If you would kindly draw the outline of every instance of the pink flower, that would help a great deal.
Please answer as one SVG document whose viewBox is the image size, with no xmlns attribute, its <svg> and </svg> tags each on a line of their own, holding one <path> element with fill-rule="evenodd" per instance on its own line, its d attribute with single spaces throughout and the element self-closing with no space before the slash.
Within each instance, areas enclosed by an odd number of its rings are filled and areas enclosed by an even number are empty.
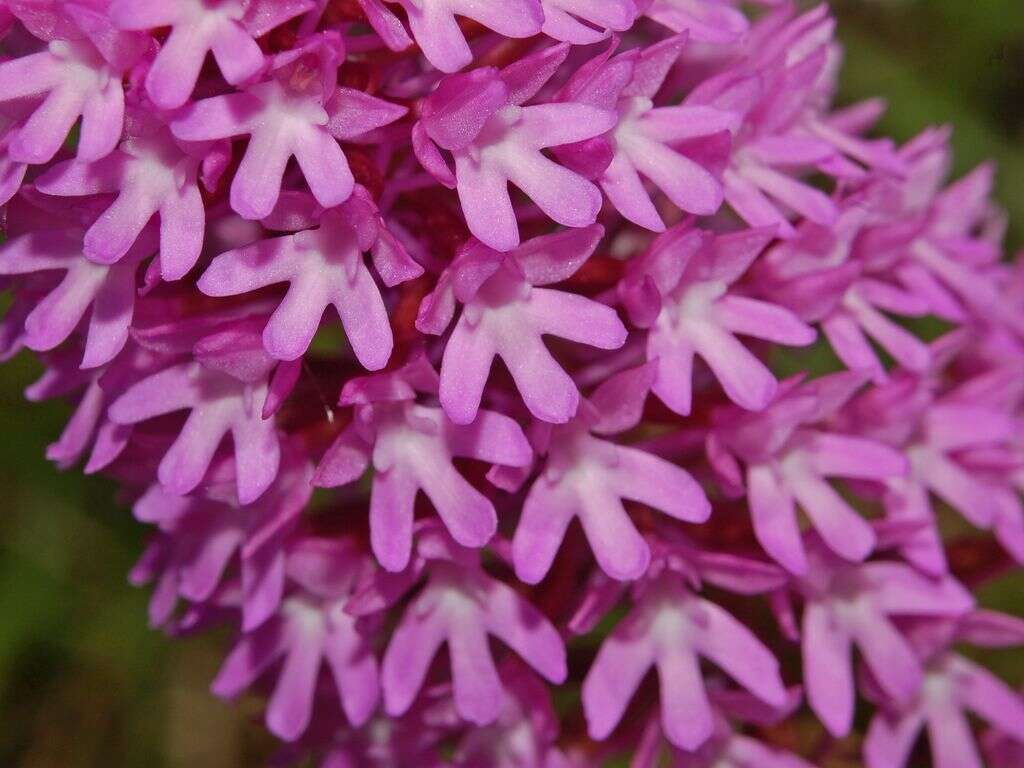
<svg viewBox="0 0 1024 768">
<path fill-rule="evenodd" d="M 246 505 L 258 499 L 274 480 L 278 470 L 280 454 L 279 439 L 272 419 L 266 421 L 260 413 L 269 393 L 266 380 L 249 383 L 192 361 L 175 365 L 153 374 L 128 388 L 110 407 L 110 416 L 116 423 L 128 425 L 183 410 L 190 411 L 188 419 L 160 462 L 158 476 L 161 483 L 171 493 L 182 495 L 189 493 L 201 482 L 221 442 L 230 434 L 235 458 L 239 501 Z"/>
<path fill-rule="evenodd" d="M 370 503 L 370 531 L 374 554 L 386 569 L 399 572 L 407 566 L 412 546 L 413 509 L 416 496 L 421 489 L 431 501 L 451 535 L 462 546 L 479 547 L 488 542 L 496 531 L 497 519 L 493 503 L 462 476 L 452 462 L 456 456 L 511 467 L 529 466 L 533 453 L 518 423 L 499 413 L 481 409 L 467 425 L 452 423 L 441 409 L 416 404 L 416 391 L 437 392 L 436 374 L 425 360 L 415 361 L 396 374 L 383 374 L 350 381 L 343 391 L 340 404 L 356 406 L 355 419 L 327 453 L 317 471 L 316 483 L 323 487 L 336 487 L 360 479 L 371 460 L 376 471 Z"/>
<path fill-rule="evenodd" d="M 171 27 L 171 32 L 149 69 L 146 78 L 147 94 L 159 108 L 171 110 L 186 104 L 194 88 L 207 53 L 211 52 L 226 81 L 237 86 L 259 73 L 264 64 L 264 56 L 255 40 L 275 27 L 313 7 L 312 0 L 286 0 L 275 2 L 264 0 L 147 0 L 113 0 L 108 10 L 111 19 L 120 29 L 143 31 L 158 27 Z"/>
<path fill-rule="evenodd" d="M 977 527 L 995 530 L 996 538 L 1018 559 L 1024 558 L 1024 514 L 1012 484 L 994 478 L 986 465 L 994 460 L 1004 465 L 1017 433 L 1016 423 L 1002 402 L 1008 395 L 1012 402 L 1020 398 L 1016 375 L 998 371 L 969 381 L 939 400 L 928 390 L 928 382 L 906 377 L 863 394 L 854 405 L 861 429 L 877 435 L 902 448 L 909 460 L 910 472 L 905 478 L 890 479 L 884 501 L 889 519 L 909 529 L 899 540 L 901 554 L 917 568 L 934 575 L 946 574 L 947 566 L 931 497 L 940 499 Z"/>
<path fill-rule="evenodd" d="M 456 19 L 457 15 L 469 18 L 506 37 L 517 38 L 530 37 L 540 32 L 545 19 L 539 0 L 386 0 L 400 5 L 407 14 L 409 26 L 413 37 L 430 63 L 442 71 L 450 73 L 460 70 L 473 60 L 473 54 Z M 395 48 L 401 50 L 405 33 L 400 22 L 381 0 L 359 0 L 375 29 Z"/>
<path fill-rule="evenodd" d="M 441 548 L 427 566 L 428 582 L 404 613 L 384 655 L 382 669 L 385 711 L 394 717 L 406 713 L 423 684 L 434 656 L 444 642 L 449 650 L 455 707 L 460 716 L 479 725 L 490 724 L 500 716 L 505 694 L 488 643 L 488 635 L 499 639 L 549 682 L 561 683 L 567 675 L 564 645 L 557 631 L 543 615 L 505 584 L 485 575 L 469 552 L 451 544 L 433 545 Z"/>
<path fill-rule="evenodd" d="M 34 307 L 24 319 L 25 345 L 40 352 L 52 349 L 68 339 L 91 308 L 82 364 L 82 368 L 95 368 L 110 362 L 124 347 L 128 339 L 135 305 L 137 274 L 141 262 L 153 255 L 158 248 L 154 230 L 141 234 L 121 261 L 110 266 L 90 261 L 84 251 L 83 230 L 69 227 L 65 229 L 40 230 L 21 235 L 0 246 L 0 275 L 21 275 L 62 270 L 64 276 Z"/>
<path fill-rule="evenodd" d="M 903 768 L 922 728 L 927 728 L 934 765 L 938 768 L 980 768 L 984 763 L 979 755 L 967 716 L 968 710 L 987 721 L 1019 746 L 1024 743 L 1024 699 L 988 670 L 947 648 L 929 653 L 923 684 L 917 697 L 905 704 L 889 702 L 872 720 L 864 747 L 864 755 L 867 768 Z M 978 611 L 964 618 L 956 629 L 953 639 L 988 648 L 1015 647 L 1024 642 L 1024 622 L 1017 618 L 993 612 Z"/>
<path fill-rule="evenodd" d="M 381 293 L 364 261 L 363 253 L 373 250 L 374 259 L 389 285 L 418 276 L 423 270 L 406 255 L 399 260 L 392 259 L 379 215 L 365 191 L 357 187 L 356 194 L 341 206 L 323 212 L 313 220 L 320 225 L 317 229 L 304 229 L 290 236 L 265 240 L 217 256 L 197 284 L 209 296 L 227 296 L 251 291 L 281 282 L 289 282 L 288 292 L 263 331 L 264 346 L 270 355 L 281 360 L 297 360 L 307 351 L 327 306 L 333 305 L 340 316 L 348 339 L 360 363 L 370 371 L 384 368 L 391 355 L 393 340 L 387 312 Z"/>
<path fill-rule="evenodd" d="M 87 196 L 117 192 L 117 197 L 85 233 L 84 253 L 98 264 L 116 264 L 131 250 L 154 215 L 160 214 L 160 264 L 164 280 L 178 280 L 191 270 L 200 256 L 205 232 L 205 211 L 198 184 L 202 148 L 179 143 L 159 122 L 150 120 L 148 126 L 144 118 L 135 122 L 136 133 L 130 136 L 115 150 L 100 160 L 88 163 L 75 159 L 56 165 L 38 179 L 36 185 L 41 192 L 57 196 Z"/>
<path fill-rule="evenodd" d="M 852 726 L 855 698 L 851 648 L 856 647 L 886 695 L 904 704 L 919 692 L 924 682 L 923 672 L 910 643 L 899 631 L 892 617 L 959 617 L 973 608 L 973 597 L 957 582 L 949 576 L 934 581 L 902 563 L 881 561 L 857 565 L 844 563 L 819 545 L 812 552 L 808 574 L 799 583 L 805 602 L 802 624 L 804 679 L 809 705 L 828 730 L 837 737 L 846 736 Z"/>
<path fill-rule="evenodd" d="M 581 230 L 569 231 L 534 239 L 508 254 L 500 254 L 481 243 L 469 241 L 439 281 L 437 290 L 422 303 L 416 326 L 423 332 L 441 334 L 451 322 L 458 301 L 465 305 L 447 342 L 441 368 L 440 399 L 448 417 L 458 424 L 469 424 L 475 419 L 494 358 L 500 357 L 509 370 L 525 403 L 536 418 L 552 423 L 567 423 L 576 412 L 581 397 L 571 377 L 560 367 L 542 342 L 542 335 L 549 334 L 602 349 L 616 349 L 625 342 L 626 330 L 613 309 L 573 294 L 542 287 L 565 280 L 575 273 L 593 253 L 603 232 L 600 225 Z"/>
<path fill-rule="evenodd" d="M 336 86 L 336 68 L 345 51 L 339 36 L 324 34 L 307 41 L 303 48 L 273 60 L 271 78 L 246 87 L 242 92 L 213 97 L 187 106 L 170 122 L 174 136 L 185 141 L 207 141 L 249 134 L 251 140 L 231 187 L 231 207 L 245 218 L 261 219 L 269 215 L 277 202 L 286 165 L 294 155 L 316 200 L 326 208 L 344 203 L 353 192 L 354 180 L 346 159 L 336 139 L 350 140 L 403 117 L 406 109 L 354 90 Z"/>
<path fill-rule="evenodd" d="M 601 191 L 588 180 L 546 157 L 541 150 L 591 139 L 610 131 L 618 121 L 614 112 L 582 103 L 549 103 L 521 106 L 533 98 L 568 54 L 568 47 L 552 48 L 500 71 L 487 68 L 445 78 L 424 104 L 422 119 L 414 129 L 413 141 L 421 163 L 443 183 L 457 190 L 470 232 L 485 245 L 505 253 L 520 245 L 519 226 L 508 189 L 509 182 L 521 190 L 552 220 L 567 227 L 586 227 L 594 223 L 601 207 Z M 440 150 L 450 151 L 456 169 L 452 173 Z"/>
<path fill-rule="evenodd" d="M 229 567 L 237 557 L 240 573 L 242 627 L 246 632 L 256 629 L 278 611 L 285 587 L 285 537 L 293 531 L 313 491 L 309 482 L 313 468 L 293 451 L 284 455 L 283 468 L 272 487 L 253 505 L 240 505 L 235 490 L 234 466 L 229 461 L 221 461 L 211 470 L 209 483 L 196 496 L 184 497 L 169 493 L 156 483 L 137 499 L 132 512 L 138 521 L 157 525 L 160 532 L 133 572 L 133 583 L 158 582 L 150 606 L 151 623 L 158 626 L 168 624 L 179 597 L 197 604 L 216 599 L 219 592 L 230 591 Z"/>
<path fill-rule="evenodd" d="M 788 699 L 775 658 L 753 633 L 720 607 L 689 592 L 676 577 L 666 575 L 646 587 L 636 607 L 612 632 L 603 644 L 583 683 L 583 705 L 591 738 L 606 739 L 619 722 L 642 679 L 653 664 L 659 672 L 662 727 L 670 743 L 692 752 L 712 737 L 714 718 L 700 670 L 700 657 L 710 660 L 757 697 L 772 706 L 782 706 Z"/>
<path fill-rule="evenodd" d="M 861 381 L 856 375 L 837 374 L 799 386 L 798 382 L 787 382 L 779 399 L 762 414 L 752 415 L 740 412 L 723 412 L 706 445 L 711 462 L 727 484 L 744 485 L 756 537 L 768 553 L 792 573 L 804 574 L 809 568 L 796 513 L 798 503 L 822 541 L 832 552 L 849 561 L 862 561 L 874 551 L 877 537 L 871 525 L 827 481 L 832 477 L 861 481 L 897 481 L 908 473 L 908 462 L 904 456 L 880 442 L 816 427 L 852 396 Z"/>
<path fill-rule="evenodd" d="M 799 228 L 794 239 L 774 246 L 759 266 L 764 289 L 779 302 L 796 310 L 804 320 L 821 322 L 824 334 L 836 354 L 850 370 L 869 374 L 878 384 L 887 380 L 885 366 L 870 342 L 874 341 L 904 368 L 911 371 L 924 372 L 931 366 L 931 355 L 926 343 L 887 316 L 891 314 L 906 317 L 922 317 L 930 313 L 930 302 L 913 289 L 892 280 L 890 259 L 878 258 L 877 248 L 860 246 L 862 241 L 870 242 L 870 227 L 883 221 L 885 206 L 894 202 L 886 184 L 877 194 L 855 195 L 844 204 L 834 227 L 806 223 Z"/>
<path fill-rule="evenodd" d="M 658 363 L 652 390 L 671 410 L 686 416 L 692 405 L 692 375 L 694 355 L 703 357 L 732 401 L 748 410 L 761 411 L 774 399 L 778 382 L 765 365 L 733 336 L 743 334 L 781 344 L 803 347 L 813 342 L 817 333 L 788 310 L 770 303 L 730 293 L 730 286 L 737 282 L 771 239 L 771 230 L 748 230 L 718 237 L 680 225 L 656 240 L 649 250 L 631 263 L 626 278 L 619 286 L 620 295 L 635 324 L 647 329 L 647 359 Z"/>
<path fill-rule="evenodd" d="M 623 506 L 624 498 L 640 502 L 681 520 L 697 523 L 706 521 L 712 509 L 702 489 L 686 471 L 650 453 L 601 439 L 596 435 L 611 435 L 629 430 L 637 424 L 652 377 L 650 366 L 609 378 L 581 408 L 581 412 L 570 424 L 554 426 L 538 425 L 538 440 L 546 457 L 541 475 L 535 480 L 525 500 L 513 543 L 513 556 L 517 578 L 527 583 L 537 583 L 547 574 L 573 518 L 578 518 L 601 569 L 614 579 L 636 580 L 646 572 L 650 561 L 650 550 Z"/>
<path fill-rule="evenodd" d="M 227 658 L 212 685 L 213 693 L 232 699 L 253 683 L 278 660 L 284 659 L 265 715 L 268 728 L 283 739 L 295 740 L 309 727 L 321 665 L 329 668 L 346 716 L 356 727 L 366 722 L 376 708 L 379 695 L 378 665 L 369 638 L 359 620 L 345 612 L 344 605 L 364 563 L 355 551 L 343 541 L 307 539 L 292 549 L 287 566 L 290 579 L 302 588 L 299 592 L 286 598 L 277 615 L 254 631 L 243 635 Z"/>
<path fill-rule="evenodd" d="M 17 127 L 7 146 L 7 156 L 16 163 L 35 164 L 46 163 L 54 157 L 80 116 L 82 120 L 77 152 L 79 159 L 89 162 L 101 159 L 114 149 L 120 137 L 124 118 L 125 100 L 122 76 L 143 57 L 151 41 L 142 35 L 117 31 L 103 12 L 69 1 L 61 10 L 63 24 L 56 24 L 57 33 L 44 50 L 0 63 L 0 100 L 6 103 L 22 99 L 43 99 L 30 116 Z M 19 4 L 17 10 L 45 22 L 46 12 Z"/>
<path fill-rule="evenodd" d="M 721 185 L 713 172 L 707 168 L 713 158 L 700 146 L 702 141 L 721 138 L 728 142 L 728 132 L 737 128 L 739 116 L 727 110 L 701 105 L 655 106 L 654 100 L 685 45 L 685 37 L 674 37 L 641 51 L 631 51 L 602 63 L 611 51 L 580 69 L 563 91 L 564 98 L 617 112 L 618 120 L 608 139 L 611 145 L 611 162 L 599 177 L 601 187 L 612 204 L 630 221 L 657 232 L 664 231 L 665 226 L 644 186 L 641 175 L 653 182 L 681 211 L 710 216 L 721 206 L 723 198 Z"/>
</svg>

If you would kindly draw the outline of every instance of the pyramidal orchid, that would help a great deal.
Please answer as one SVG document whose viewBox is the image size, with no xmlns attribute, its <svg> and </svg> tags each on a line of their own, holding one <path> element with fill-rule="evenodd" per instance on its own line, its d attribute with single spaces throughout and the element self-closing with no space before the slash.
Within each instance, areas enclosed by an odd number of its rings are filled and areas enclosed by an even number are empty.
<svg viewBox="0 0 1024 768">
<path fill-rule="evenodd" d="M 163 109 L 176 109 L 187 102 L 199 78 L 201 69 L 208 52 L 212 54 L 225 80 L 232 85 L 238 85 L 257 75 L 263 67 L 265 59 L 256 39 L 292 18 L 313 8 L 312 0 L 285 0 L 281 3 L 262 0 L 173 0 L 169 3 L 158 0 L 114 0 L 108 10 L 110 19 L 122 30 L 144 31 L 161 27 L 171 27 L 171 32 L 148 69 L 145 82 L 147 94 L 154 104 Z"/>
<path fill-rule="evenodd" d="M 702 215 L 713 215 L 723 203 L 723 190 L 717 177 L 705 166 L 714 163 L 715 153 L 704 147 L 719 136 L 728 143 L 729 132 L 738 126 L 740 116 L 727 110 L 701 105 L 656 106 L 654 101 L 685 46 L 686 37 L 673 37 L 641 51 L 633 50 L 604 62 L 602 56 L 594 59 L 576 73 L 562 92 L 564 98 L 616 112 L 619 120 L 607 139 L 612 160 L 598 177 L 601 187 L 608 199 L 625 218 L 649 230 L 664 231 L 665 225 L 644 186 L 643 178 L 649 179 L 672 203 L 685 212 Z M 598 148 L 592 144 L 576 148 L 577 162 L 584 160 Z M 685 148 L 689 144 L 695 147 L 688 153 Z"/>
<path fill-rule="evenodd" d="M 339 315 L 353 350 L 360 363 L 369 370 L 379 370 L 387 364 L 394 342 L 381 292 L 364 262 L 364 252 L 373 252 L 375 262 L 389 285 L 418 276 L 424 270 L 399 248 L 392 250 L 376 208 L 364 189 L 357 187 L 353 196 L 341 206 L 324 211 L 309 199 L 290 200 L 294 217 L 304 208 L 308 211 L 306 219 L 319 226 L 288 236 L 265 240 L 217 255 L 198 282 L 199 288 L 209 296 L 231 296 L 286 281 L 290 288 L 263 331 L 264 348 L 271 356 L 284 360 L 297 360 L 309 348 L 327 305 L 333 305 Z"/>
<path fill-rule="evenodd" d="M 0 246 L 0 275 L 62 274 L 61 278 L 38 300 L 23 321 L 25 345 L 37 351 L 47 351 L 57 347 L 69 338 L 86 315 L 88 320 L 82 359 L 82 368 L 94 368 L 108 363 L 120 353 L 128 340 L 135 305 L 137 276 L 141 263 L 157 253 L 158 242 L 155 231 L 140 232 L 118 264 L 107 265 L 90 260 L 86 253 L 89 228 L 83 227 L 82 221 L 93 218 L 88 210 L 72 210 L 68 215 L 58 216 L 47 225 L 19 235 Z"/>
<path fill-rule="evenodd" d="M 751 414 L 735 409 L 724 409 L 717 414 L 718 423 L 709 433 L 706 444 L 709 460 L 720 474 L 724 485 L 744 485 L 755 535 L 768 554 L 794 574 L 806 573 L 808 565 L 796 511 L 798 503 L 822 541 L 836 554 L 850 561 L 863 561 L 875 548 L 877 536 L 869 523 L 828 481 L 832 477 L 879 483 L 902 478 L 908 471 L 907 458 L 882 443 L 813 426 L 827 421 L 831 409 L 840 407 L 852 394 L 860 379 L 856 374 L 839 373 L 802 385 L 795 381 L 785 382 L 780 398 L 761 414 Z"/>
<path fill-rule="evenodd" d="M 1013 648 L 1024 639 L 1020 619 L 988 609 L 985 580 L 1014 573 L 1024 561 L 1024 268 L 1005 253 L 1006 218 L 992 199 L 996 167 L 987 163 L 953 181 L 949 128 L 928 128 L 901 145 L 878 134 L 881 99 L 835 107 L 843 54 L 827 3 L 802 12 L 789 0 L 10 0 L 0 6 L 0 360 L 34 353 L 43 367 L 25 398 L 69 401 L 71 415 L 45 451 L 58 468 L 108 475 L 151 536 L 129 578 L 151 589 L 148 623 L 175 638 L 223 628 L 234 641 L 210 688 L 221 699 L 267 696 L 262 725 L 282 742 L 271 763 L 343 768 L 591 768 L 629 761 L 633 768 L 808 768 L 858 760 L 870 768 L 1018 766 L 1024 753 L 1024 696 L 962 646 Z"/>
<path fill-rule="evenodd" d="M 444 184 L 457 190 L 469 231 L 487 246 L 505 253 L 520 245 L 519 225 L 508 187 L 510 182 L 530 198 L 549 219 L 568 227 L 586 227 L 594 224 L 602 203 L 601 191 L 586 178 L 548 158 L 541 150 L 597 138 L 617 124 L 616 113 L 581 101 L 527 104 L 553 75 L 569 53 L 568 47 L 555 47 L 500 70 L 482 68 L 443 79 L 423 105 L 423 117 L 414 129 L 414 145 L 422 164 Z M 442 150 L 451 154 L 454 170 Z"/>
<path fill-rule="evenodd" d="M 508 586 L 487 576 L 475 561 L 475 556 L 435 529 L 426 528 L 422 533 L 420 552 L 428 582 L 406 611 L 384 655 L 382 671 L 385 694 L 385 711 L 392 715 L 401 715 L 409 708 L 426 677 L 433 657 L 442 643 L 448 645 L 455 709 L 462 718 L 483 725 L 493 722 L 500 716 L 504 690 L 488 644 L 488 636 L 493 635 L 507 645 L 525 662 L 550 682 L 558 683 L 566 678 L 565 648 L 558 632 L 546 618 Z"/>
<path fill-rule="evenodd" d="M 739 280 L 773 235 L 770 230 L 747 230 L 718 237 L 681 225 L 658 238 L 646 253 L 633 260 L 619 286 L 621 299 L 635 325 L 647 329 L 647 359 L 657 365 L 652 391 L 673 411 L 686 416 L 692 411 L 694 358 L 698 355 L 706 362 L 731 400 L 748 411 L 761 411 L 772 401 L 779 384 L 765 364 L 736 338 L 735 333 L 791 346 L 805 346 L 813 342 L 817 333 L 784 307 L 730 292 L 728 287 Z"/>
<path fill-rule="evenodd" d="M 711 738 L 716 723 L 700 671 L 700 658 L 707 658 L 768 705 L 783 706 L 788 696 L 779 674 L 777 661 L 756 636 L 722 608 L 692 594 L 677 575 L 668 569 L 643 588 L 635 609 L 607 636 L 583 683 L 583 704 L 591 737 L 605 739 L 621 719 L 628 703 L 650 666 L 658 667 L 662 724 L 669 742 L 690 752 Z"/>
<path fill-rule="evenodd" d="M 179 279 L 192 269 L 201 254 L 205 227 L 205 211 L 199 187 L 200 163 L 208 150 L 177 142 L 165 126 L 144 112 L 133 120 L 130 134 L 118 148 L 100 160 L 90 163 L 74 160 L 59 163 L 37 179 L 36 188 L 46 194 L 61 197 L 85 197 L 110 194 L 116 195 L 110 206 L 103 211 L 85 234 L 84 251 L 90 259 L 100 264 L 116 264 L 135 246 L 143 230 L 155 215 L 159 213 L 161 274 L 165 280 Z"/>
<path fill-rule="evenodd" d="M 626 340 L 627 330 L 612 308 L 576 294 L 543 287 L 569 278 L 584 265 L 596 248 L 604 232 L 599 225 L 580 230 L 562 232 L 533 239 L 507 255 L 470 240 L 438 280 L 437 289 L 421 303 L 416 327 L 426 333 L 442 334 L 449 325 L 460 301 L 464 305 L 447 342 L 441 366 L 439 397 L 447 415 L 458 424 L 472 423 L 477 413 L 495 356 L 500 358 L 510 372 L 528 410 L 540 420 L 556 424 L 565 423 L 576 413 L 581 398 L 577 386 L 545 346 L 542 335 L 551 335 L 601 349 L 618 349 Z"/>
<path fill-rule="evenodd" d="M 975 714 L 990 724 L 1004 738 L 1004 751 L 1010 753 L 1024 741 L 1024 700 L 994 674 L 949 648 L 954 641 L 984 648 L 1018 647 L 1024 640 L 1024 624 L 1018 618 L 991 611 L 977 610 L 945 626 L 917 627 L 913 639 L 924 668 L 925 682 L 914 700 L 902 704 L 881 698 L 883 709 L 872 719 L 865 744 L 865 760 L 869 768 L 900 768 L 907 764 L 911 750 L 923 730 L 927 732 L 935 764 L 941 768 L 960 766 L 972 768 L 984 765 L 967 718 L 968 713 Z"/>
<path fill-rule="evenodd" d="M 364 562 L 358 549 L 353 550 L 346 541 L 307 539 L 290 547 L 285 566 L 288 580 L 301 588 L 301 593 L 286 595 L 277 614 L 258 628 L 243 635 L 227 658 L 212 685 L 212 691 L 221 696 L 232 698 L 254 682 L 279 659 L 284 658 L 266 714 L 267 727 L 276 735 L 289 740 L 297 738 L 309 726 L 321 666 L 328 667 L 341 698 L 346 717 L 357 727 L 366 722 L 375 709 L 379 695 L 379 674 L 377 660 L 369 644 L 370 635 L 361 629 L 359 620 L 344 611 L 345 604 L 359 578 Z"/>
<path fill-rule="evenodd" d="M 294 156 L 315 199 L 326 208 L 345 202 L 353 192 L 354 181 L 349 165 L 336 139 L 350 139 L 397 120 L 406 112 L 402 107 L 336 85 L 338 64 L 344 58 L 344 45 L 338 35 L 324 33 L 295 50 L 279 54 L 271 64 L 270 77 L 237 93 L 212 97 L 189 105 L 170 122 L 174 136 L 186 141 L 205 141 L 249 135 L 249 144 L 231 186 L 231 207 L 244 217 L 258 220 L 269 215 L 277 202 L 288 161 Z"/>
<path fill-rule="evenodd" d="M 244 379 L 201 357 L 194 360 L 179 363 L 155 372 L 128 387 L 110 406 L 110 417 L 117 424 L 130 425 L 179 411 L 189 411 L 188 418 L 160 461 L 158 475 L 161 485 L 173 494 L 184 495 L 195 489 L 202 480 L 224 438 L 230 435 L 232 439 L 239 502 L 246 504 L 257 500 L 276 478 L 280 459 L 280 445 L 273 419 L 264 419 L 263 410 L 270 394 L 269 370 L 273 367 L 270 360 L 260 361 L 244 370 Z"/>
<path fill-rule="evenodd" d="M 710 505 L 697 482 L 687 472 L 655 455 L 601 439 L 598 435 L 611 435 L 627 431 L 636 425 L 652 376 L 650 367 L 624 372 L 606 380 L 570 423 L 562 425 L 537 424 L 537 441 L 546 457 L 541 475 L 532 485 L 524 503 L 512 547 L 517 576 L 526 583 L 538 583 L 548 572 L 573 518 L 579 519 L 599 567 L 614 579 L 634 580 L 646 572 L 650 561 L 649 547 L 634 526 L 622 503 L 624 499 L 640 502 L 686 522 L 704 522 L 710 514 Z"/>
<path fill-rule="evenodd" d="M 854 713 L 855 697 L 852 650 L 855 646 L 885 694 L 898 702 L 906 702 L 920 690 L 923 684 L 923 671 L 909 639 L 902 634 L 894 621 L 895 617 L 919 617 L 958 618 L 973 608 L 973 601 L 969 593 L 950 576 L 934 581 L 903 563 L 882 561 L 865 564 L 847 564 L 821 546 L 818 540 L 812 539 L 809 573 L 799 582 L 799 591 L 805 601 L 801 625 L 804 677 L 809 705 L 833 735 L 842 736 L 850 732 Z"/>
<path fill-rule="evenodd" d="M 125 94 L 121 78 L 154 47 L 153 41 L 142 34 L 119 31 L 106 14 L 90 6 L 96 4 L 68 2 L 35 9 L 32 3 L 17 3 L 19 18 L 22 14 L 45 31 L 38 52 L 5 61 L 0 66 L 0 80 L 3 103 L 31 100 L 38 105 L 13 131 L 7 143 L 7 156 L 14 162 L 36 165 L 51 161 L 81 117 L 77 156 L 85 162 L 102 159 L 116 147 L 123 127 L 125 111 Z"/>
<path fill-rule="evenodd" d="M 473 459 L 507 467 L 526 467 L 532 462 L 532 450 L 517 422 L 502 414 L 481 409 L 469 425 L 452 423 L 441 409 L 416 403 L 417 392 L 437 393 L 437 375 L 426 360 L 418 359 L 396 373 L 350 380 L 342 394 L 341 404 L 355 406 L 354 420 L 327 452 L 317 472 L 317 485 L 335 487 L 356 481 L 362 476 L 371 460 L 376 473 L 371 494 L 369 519 L 372 547 L 381 564 L 390 571 L 402 571 L 408 563 L 412 547 L 415 497 L 420 490 L 430 499 L 452 537 L 463 546 L 480 547 L 496 532 L 497 519 L 493 503 L 461 475 L 453 462 L 454 457 Z"/>
</svg>

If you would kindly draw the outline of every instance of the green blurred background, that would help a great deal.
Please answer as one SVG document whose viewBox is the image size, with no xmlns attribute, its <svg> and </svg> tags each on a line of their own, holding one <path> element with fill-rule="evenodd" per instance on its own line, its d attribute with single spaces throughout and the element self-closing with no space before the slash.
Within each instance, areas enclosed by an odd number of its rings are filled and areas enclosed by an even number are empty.
<svg viewBox="0 0 1024 768">
<path fill-rule="evenodd" d="M 5 439 L 0 442 L 0 765 L 33 768 L 179 768 L 223 768 L 263 764 L 271 745 L 257 725 L 258 705 L 252 700 L 232 709 L 214 700 L 206 693 L 227 638 L 216 635 L 188 641 L 170 641 L 146 627 L 147 593 L 128 587 L 125 575 L 142 547 L 143 532 L 113 500 L 114 488 L 102 479 L 84 478 L 78 470 L 61 473 L 42 459 L 45 446 L 59 435 L 69 410 L 59 404 L 27 405 L 20 392 L 40 373 L 37 363 L 23 355 L 0 369 L 0 423 Z M 958 173 L 990 157 L 1000 162 L 999 197 L 1015 221 L 1010 238 L 1012 247 L 1024 245 L 1024 0 L 835 0 L 847 56 L 843 80 L 844 102 L 881 94 L 891 105 L 882 129 L 903 141 L 931 122 L 954 124 Z M 1024 613 L 1022 592 L 1002 584 L 990 587 L 982 597 L 988 606 Z M 1021 682 L 1024 666 L 1015 653 L 988 659 L 1015 683 Z"/>
</svg>

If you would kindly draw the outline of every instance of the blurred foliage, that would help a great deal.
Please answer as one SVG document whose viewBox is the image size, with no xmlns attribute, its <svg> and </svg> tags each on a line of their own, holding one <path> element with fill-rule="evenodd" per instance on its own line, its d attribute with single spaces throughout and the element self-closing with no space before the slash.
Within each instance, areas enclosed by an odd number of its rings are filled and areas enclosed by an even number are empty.
<svg viewBox="0 0 1024 768">
<path fill-rule="evenodd" d="M 170 641 L 146 627 L 147 593 L 128 587 L 126 573 L 142 548 L 143 532 L 124 508 L 114 503 L 114 487 L 103 479 L 83 477 L 79 469 L 61 473 L 43 459 L 45 446 L 59 435 L 69 410 L 60 404 L 26 404 L 21 392 L 39 373 L 39 365 L 26 354 L 0 368 L 0 419 L 5 437 L 0 446 L 0 766 L 32 768 L 224 768 L 262 764 L 271 747 L 258 724 L 258 702 L 246 701 L 232 709 L 206 693 L 228 638 L 222 636 Z M 903 141 L 933 122 L 954 124 L 958 174 L 991 157 L 1001 165 L 999 196 L 1014 220 L 1009 241 L 1014 248 L 1024 245 L 1024 7 L 1021 0 L 834 0 L 847 55 L 843 79 L 843 102 L 884 94 L 891 106 L 880 130 Z M 1021 579 L 989 585 L 982 593 L 985 605 L 1022 614 Z M 1017 684 L 1024 672 L 1020 653 L 991 654 L 984 660 Z M 829 765 L 857 766 L 856 751 L 840 745 Z M 831 367 L 833 361 L 790 358 L 778 361 L 781 367 Z M 796 743 L 807 743 L 807 734 L 789 734 Z"/>
</svg>

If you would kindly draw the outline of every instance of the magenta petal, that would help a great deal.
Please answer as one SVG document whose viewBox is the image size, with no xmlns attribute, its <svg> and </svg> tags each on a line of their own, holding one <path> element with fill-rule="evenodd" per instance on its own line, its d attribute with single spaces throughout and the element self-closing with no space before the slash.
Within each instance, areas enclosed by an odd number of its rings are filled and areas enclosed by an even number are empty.
<svg viewBox="0 0 1024 768">
<path fill-rule="evenodd" d="M 868 768 L 901 768 L 905 766 L 923 725 L 923 717 L 916 713 L 909 714 L 893 719 L 879 712 L 872 720 L 865 740 L 864 751 L 865 762 Z"/>
<path fill-rule="evenodd" d="M 695 654 L 685 649 L 661 654 L 658 659 L 662 726 L 669 741 L 684 750 L 695 751 L 711 737 L 714 727 L 713 714 L 704 685 L 698 660 Z"/>
<path fill-rule="evenodd" d="M 408 564 L 412 543 L 413 504 L 418 489 L 413 480 L 402 470 L 394 468 L 374 476 L 370 510 L 371 541 L 374 553 L 384 568 L 394 572 L 402 571 Z"/>
<path fill-rule="evenodd" d="M 404 714 L 412 704 L 424 681 L 433 659 L 446 637 L 446 628 L 436 613 L 412 611 L 405 611 L 401 622 L 394 632 L 383 658 L 381 673 L 381 682 L 384 695 L 385 710 L 392 716 Z"/>
<path fill-rule="evenodd" d="M 590 737 L 600 740 L 607 738 L 618 724 L 642 679 L 654 662 L 654 650 L 644 638 L 632 638 L 627 630 L 628 618 L 612 635 L 603 642 L 596 658 L 591 666 L 583 683 L 582 700 Z"/>
<path fill-rule="evenodd" d="M 853 677 L 850 639 L 831 617 L 826 607 L 812 603 L 805 608 L 803 623 L 803 659 L 804 679 L 809 705 L 829 731 L 838 738 L 848 733 L 852 725 L 855 695 Z"/>
</svg>

